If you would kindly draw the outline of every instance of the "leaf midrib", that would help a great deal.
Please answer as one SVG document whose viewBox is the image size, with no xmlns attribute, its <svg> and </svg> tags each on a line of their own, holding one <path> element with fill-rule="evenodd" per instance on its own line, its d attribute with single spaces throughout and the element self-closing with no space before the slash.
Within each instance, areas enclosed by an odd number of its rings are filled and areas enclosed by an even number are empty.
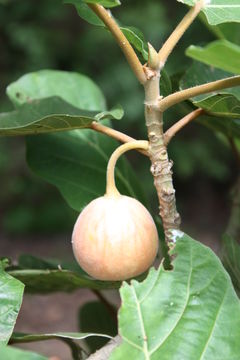
<svg viewBox="0 0 240 360">
<path fill-rule="evenodd" d="M 182 318 L 184 314 L 189 301 L 190 293 L 190 289 L 192 273 L 193 269 L 192 264 L 192 247 L 190 247 L 190 269 L 187 286 L 187 294 L 185 304 L 182 311 L 181 315 L 178 318 L 175 324 L 168 334 L 167 334 L 163 340 L 161 340 L 161 343 L 151 350 L 150 355 L 151 355 L 160 348 L 163 344 L 169 337 L 175 329 Z"/>
<path fill-rule="evenodd" d="M 226 290 L 223 297 L 221 304 L 220 303 L 219 308 L 217 312 L 215 320 L 213 324 L 212 330 L 210 332 L 208 339 L 204 348 L 202 352 L 202 354 L 200 354 L 200 356 L 199 360 L 202 360 L 205 353 L 208 347 L 208 345 L 212 337 L 216 324 L 218 318 L 221 310 L 221 308 L 224 302 L 227 292 L 228 288 L 226 286 Z"/>
</svg>

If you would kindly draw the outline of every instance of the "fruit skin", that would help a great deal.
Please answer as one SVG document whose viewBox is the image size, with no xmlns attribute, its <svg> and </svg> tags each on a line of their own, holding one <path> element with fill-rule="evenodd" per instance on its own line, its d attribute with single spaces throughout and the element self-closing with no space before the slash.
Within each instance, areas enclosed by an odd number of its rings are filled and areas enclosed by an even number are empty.
<svg viewBox="0 0 240 360">
<path fill-rule="evenodd" d="M 124 280 L 139 275 L 148 269 L 152 264 L 156 256 L 158 249 L 158 235 L 156 226 L 149 212 L 140 202 L 133 198 L 125 196 L 120 195 L 105 195 L 94 200 L 87 205 L 80 214 L 74 227 L 72 238 L 73 251 L 76 259 L 80 265 L 88 274 L 97 279 L 102 280 Z"/>
</svg>

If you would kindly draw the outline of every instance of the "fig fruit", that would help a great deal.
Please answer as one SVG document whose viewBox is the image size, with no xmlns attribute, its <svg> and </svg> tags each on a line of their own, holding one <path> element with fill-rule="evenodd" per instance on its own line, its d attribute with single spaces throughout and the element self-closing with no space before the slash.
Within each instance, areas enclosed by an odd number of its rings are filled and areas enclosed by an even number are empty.
<svg viewBox="0 0 240 360">
<path fill-rule="evenodd" d="M 104 280 L 124 280 L 139 275 L 148 269 L 152 264 L 156 256 L 158 249 L 158 233 L 154 222 L 149 212 L 140 202 L 133 198 L 121 195 L 113 196 L 109 195 L 105 195 L 94 200 L 84 208 L 78 218 L 73 231 L 72 241 L 74 254 L 79 264 L 88 274 L 97 279 Z"/>
<path fill-rule="evenodd" d="M 139 275 L 148 269 L 155 259 L 158 249 L 158 233 L 154 222 L 148 210 L 136 199 L 119 194 L 115 184 L 114 173 L 116 162 L 120 155 L 131 149 L 140 148 L 146 151 L 148 148 L 148 141 L 133 141 L 117 148 L 110 158 L 107 169 L 107 184 L 105 196 L 100 197 L 94 200 L 84 208 L 78 218 L 74 227 L 72 238 L 73 251 L 76 259 L 80 265 L 88 274 L 97 279 L 111 281 L 124 280 Z"/>
</svg>

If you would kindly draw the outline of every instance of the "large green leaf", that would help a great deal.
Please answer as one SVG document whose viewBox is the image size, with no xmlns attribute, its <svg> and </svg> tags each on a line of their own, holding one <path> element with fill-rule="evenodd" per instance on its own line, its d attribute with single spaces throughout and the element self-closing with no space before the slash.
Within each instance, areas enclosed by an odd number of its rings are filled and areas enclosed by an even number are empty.
<svg viewBox="0 0 240 360">
<path fill-rule="evenodd" d="M 6 268 L 7 272 L 16 278 L 22 281 L 25 285 L 25 292 L 43 294 L 51 292 L 61 291 L 66 292 L 71 292 L 80 288 L 89 288 L 97 290 L 119 288 L 121 282 L 106 282 L 95 280 L 89 277 L 83 269 L 81 269 L 77 262 L 66 262 L 56 259 L 43 259 L 33 256 L 24 254 L 20 256 L 18 260 L 18 264 L 13 266 L 11 265 Z"/>
<path fill-rule="evenodd" d="M 99 290 L 106 289 L 112 289 L 119 288 L 120 284 L 119 282 L 114 282 L 100 281 L 92 279 L 86 275 L 77 272 L 59 269 L 59 270 L 24 269 L 22 270 L 12 270 L 8 273 L 25 284 L 25 291 L 29 293 L 36 294 L 45 294 L 59 291 L 66 292 L 71 292 L 80 288 L 87 288 Z"/>
<path fill-rule="evenodd" d="M 240 46 L 232 43 L 226 40 L 219 40 L 208 44 L 207 46 L 203 47 L 196 46 L 192 45 L 186 50 L 186 55 L 196 60 L 200 61 L 204 63 L 233 73 L 240 74 Z"/>
<path fill-rule="evenodd" d="M 24 286 L 21 282 L 14 278 L 4 271 L 5 263 L 4 261 L 0 261 L 0 345 L 6 345 L 12 333 L 20 308 L 22 301 Z"/>
<path fill-rule="evenodd" d="M 58 291 L 67 292 L 71 292 L 81 288 L 89 288 L 95 290 L 114 289 L 118 289 L 121 284 L 120 282 L 106 281 L 101 281 L 90 278 L 76 262 L 65 262 L 55 259 L 45 260 L 29 255 L 23 255 L 19 257 L 18 264 L 13 266 L 9 266 L 5 269 L 10 275 L 22 281 L 25 285 L 25 292 L 40 294 L 44 294 Z M 138 277 L 139 280 L 145 278 L 146 272 Z M 97 328 L 94 332 L 98 332 Z"/>
<path fill-rule="evenodd" d="M 95 111 L 105 111 L 105 100 L 101 91 L 95 83 L 90 79 L 82 74 L 71 72 L 52 70 L 41 70 L 39 71 L 27 74 L 21 77 L 15 82 L 14 82 L 7 87 L 7 94 L 11 101 L 17 106 L 30 102 L 33 100 L 47 98 L 54 96 L 60 97 L 61 98 L 70 104 L 81 109 Z"/>
<path fill-rule="evenodd" d="M 48 133 L 76 129 L 82 129 L 89 128 L 92 122 L 111 118 L 120 119 L 123 115 L 123 111 L 120 107 L 116 108 L 111 111 L 97 112 L 83 110 L 71 105 L 59 97 L 53 97 L 40 100 L 35 100 L 30 103 L 26 103 L 17 108 L 15 111 L 0 114 L 0 136 L 6 136 L 34 134 Z"/>
<path fill-rule="evenodd" d="M 105 174 L 108 158 L 117 145 L 115 141 L 102 135 L 90 130 L 76 130 L 71 132 L 67 132 L 60 134 L 53 134 L 31 137 L 27 139 L 27 155 L 30 166 L 37 174 L 52 184 L 57 186 L 69 204 L 76 210 L 80 210 L 91 200 L 96 197 L 104 194 L 105 182 Z M 9 86 L 7 92 L 11 100 L 19 105 L 35 99 L 43 99 L 49 96 L 57 96 L 66 101 L 72 106 L 86 110 L 105 110 L 105 100 L 99 88 L 89 79 L 79 74 L 46 70 L 28 74 Z M 120 170 L 116 172 L 120 188 L 125 194 L 138 197 L 144 202 L 144 196 L 140 188 L 137 180 L 127 162 L 122 158 L 119 163 Z M 122 114 L 122 109 L 115 109 L 111 114 L 107 112 L 97 114 L 97 119 L 114 116 L 120 118 Z"/>
<path fill-rule="evenodd" d="M 240 115 L 240 87 L 218 90 L 213 93 L 200 95 L 191 99 L 192 103 L 196 106 L 205 109 L 208 114 L 224 117 L 233 118 L 239 119 Z M 231 76 L 232 75 L 222 70 L 217 69 L 208 66 L 201 63 L 195 62 L 187 71 L 181 80 L 180 87 L 183 89 L 217 80 Z M 226 119 L 226 125 L 228 120 Z M 215 122 L 214 118 L 212 121 Z"/>
<path fill-rule="evenodd" d="M 167 272 L 161 264 L 158 270 L 152 269 L 144 282 L 131 281 L 131 284 L 124 283 L 121 289 L 122 306 L 119 315 L 119 329 L 123 342 L 110 356 L 111 360 L 123 359 L 154 360 L 177 360 L 181 359 L 188 360 L 198 359 L 205 360 L 227 359 L 235 360 L 239 359 L 240 349 L 240 303 L 235 293 L 230 279 L 217 256 L 208 248 L 179 231 L 173 231 L 173 237 L 176 242 L 175 248 L 172 252 L 176 257 L 173 263 L 173 270 Z"/>
<path fill-rule="evenodd" d="M 234 287 L 240 297 L 240 247 L 238 243 L 232 238 L 228 235 L 224 235 L 223 240 L 222 258 L 224 266 L 229 273 L 231 277 Z"/>
<path fill-rule="evenodd" d="M 114 336 L 117 334 L 117 317 L 113 318 L 114 311 L 109 311 L 109 307 L 107 307 L 101 302 L 97 301 L 93 301 L 85 304 L 80 308 L 79 313 L 79 326 L 81 331 L 88 332 L 90 331 L 96 333 L 102 333 Z M 109 341 L 109 339 L 98 337 L 86 337 L 86 342 L 91 352 L 95 352 L 95 351 L 103 346 Z M 111 308 L 114 310 L 114 307 Z"/>
<path fill-rule="evenodd" d="M 203 9 L 203 11 L 207 18 L 208 22 L 212 25 L 216 25 L 221 23 L 232 22 L 240 22 L 240 4 L 239 0 L 205 0 L 205 5 Z M 192 6 L 198 1 L 196 0 L 176 0 L 178 1 L 185 4 Z"/>
<path fill-rule="evenodd" d="M 3 360 L 48 360 L 48 358 L 39 354 L 28 351 L 21 350 L 13 347 L 7 346 L 8 347 L 4 347 L 0 348 L 0 358 Z"/>
<path fill-rule="evenodd" d="M 29 166 L 35 173 L 58 188 L 65 199 L 72 208 L 79 211 L 94 198 L 104 195 L 106 182 L 106 169 L 108 160 L 111 154 L 117 146 L 116 141 L 103 135 L 90 130 L 74 130 L 76 131 L 54 134 L 40 135 L 37 137 L 27 137 L 27 158 Z M 139 185 L 139 182 L 125 159 L 121 158 L 117 164 L 116 178 L 119 189 L 122 193 L 135 197 L 145 203 L 145 197 Z"/>
</svg>

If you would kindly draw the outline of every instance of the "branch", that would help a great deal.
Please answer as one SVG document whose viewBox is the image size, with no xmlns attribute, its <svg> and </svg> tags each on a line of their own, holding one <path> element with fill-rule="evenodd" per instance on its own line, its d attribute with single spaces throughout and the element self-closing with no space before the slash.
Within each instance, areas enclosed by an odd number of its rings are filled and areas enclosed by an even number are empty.
<svg viewBox="0 0 240 360">
<path fill-rule="evenodd" d="M 108 11 L 102 6 L 98 4 L 88 4 L 88 5 L 104 23 L 110 31 L 116 40 L 118 44 L 122 50 L 129 64 L 136 76 L 140 83 L 143 84 L 146 82 L 146 76 L 143 67 L 131 45 L 121 30 L 109 11 Z"/>
<path fill-rule="evenodd" d="M 235 87 L 236 86 L 240 86 L 240 76 L 235 76 L 220 80 L 219 80 L 205 84 L 186 89 L 172 94 L 160 100 L 158 106 L 159 110 L 162 112 L 166 110 L 172 106 L 187 99 L 192 98 L 199 95 L 208 93 L 227 88 Z"/>
<path fill-rule="evenodd" d="M 121 338 L 118 334 L 116 337 L 111 340 L 106 345 L 96 352 L 86 359 L 89 360 L 108 360 L 110 356 L 110 355 L 115 348 L 121 344 Z"/>
<path fill-rule="evenodd" d="M 117 325 L 117 311 L 115 307 L 105 298 L 99 290 L 92 290 L 92 291 L 101 302 L 106 308 L 114 321 Z"/>
<path fill-rule="evenodd" d="M 197 16 L 201 10 L 204 4 L 204 0 L 201 0 L 196 3 L 194 7 L 192 7 L 179 24 L 166 41 L 163 45 L 159 52 L 159 57 L 162 65 L 163 67 L 168 57 L 178 42 L 185 32 L 189 27 Z"/>
<path fill-rule="evenodd" d="M 240 169 L 240 153 L 235 141 L 233 137 L 229 136 L 228 139 L 230 145 L 235 158 L 236 162 L 238 166 L 238 169 Z M 239 183 L 240 185 L 240 180 Z"/>
<path fill-rule="evenodd" d="M 200 116 L 204 111 L 204 110 L 199 108 L 186 115 L 186 116 L 181 119 L 166 131 L 164 135 L 164 145 L 167 146 L 172 138 L 172 137 L 186 125 L 193 120 Z"/>
<path fill-rule="evenodd" d="M 113 138 L 123 143 L 131 142 L 137 140 L 121 132 L 108 127 L 103 125 L 95 121 L 91 123 L 90 128 L 94 130 L 104 134 Z M 139 149 L 136 149 L 140 152 L 146 156 L 149 156 L 147 151 Z"/>
</svg>

